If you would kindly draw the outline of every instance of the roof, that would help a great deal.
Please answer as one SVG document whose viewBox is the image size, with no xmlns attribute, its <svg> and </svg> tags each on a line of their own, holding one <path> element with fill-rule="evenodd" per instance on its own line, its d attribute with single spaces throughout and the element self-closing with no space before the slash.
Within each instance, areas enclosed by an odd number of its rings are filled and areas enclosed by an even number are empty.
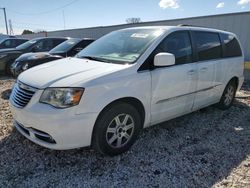
<svg viewBox="0 0 250 188">
<path fill-rule="evenodd" d="M 189 29 L 199 31 L 217 32 L 231 34 L 235 35 L 234 34 L 226 31 L 216 29 L 207 27 L 199 26 L 186 25 L 182 26 L 183 25 L 179 25 L 177 26 L 143 26 L 127 28 L 121 29 L 122 30 L 127 30 L 144 29 L 161 29 L 166 31 L 169 30 L 187 30 Z"/>
</svg>

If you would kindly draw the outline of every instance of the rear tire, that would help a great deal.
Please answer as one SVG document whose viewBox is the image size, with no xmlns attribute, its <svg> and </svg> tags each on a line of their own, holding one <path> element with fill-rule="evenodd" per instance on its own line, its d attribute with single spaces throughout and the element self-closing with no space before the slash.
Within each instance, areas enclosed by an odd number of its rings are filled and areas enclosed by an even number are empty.
<svg viewBox="0 0 250 188">
<path fill-rule="evenodd" d="M 95 150 L 103 154 L 112 156 L 120 154 L 127 151 L 131 147 L 135 141 L 142 127 L 142 123 L 140 115 L 136 108 L 129 104 L 125 103 L 117 103 L 107 108 L 104 112 L 100 114 L 95 125 L 92 140 L 92 145 Z"/>
<path fill-rule="evenodd" d="M 224 91 L 219 103 L 215 105 L 217 106 L 216 107 L 222 110 L 225 110 L 231 107 L 234 101 L 237 88 L 237 85 L 234 80 L 231 80 L 227 85 Z"/>
</svg>

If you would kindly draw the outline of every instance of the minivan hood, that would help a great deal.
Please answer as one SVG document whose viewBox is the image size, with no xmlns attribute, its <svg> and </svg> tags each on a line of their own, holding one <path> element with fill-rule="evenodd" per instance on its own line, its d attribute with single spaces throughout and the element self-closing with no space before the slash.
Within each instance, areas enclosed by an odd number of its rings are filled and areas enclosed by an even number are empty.
<svg viewBox="0 0 250 188">
<path fill-rule="evenodd" d="M 73 58 L 69 57 L 71 58 L 66 58 L 54 61 L 34 67 L 25 71 L 19 75 L 18 80 L 25 84 L 39 89 L 43 89 L 47 87 L 80 87 L 83 85 L 78 85 L 86 82 L 98 77 L 123 69 L 130 65 L 123 65 L 107 63 L 99 62 L 86 59 Z"/>
</svg>

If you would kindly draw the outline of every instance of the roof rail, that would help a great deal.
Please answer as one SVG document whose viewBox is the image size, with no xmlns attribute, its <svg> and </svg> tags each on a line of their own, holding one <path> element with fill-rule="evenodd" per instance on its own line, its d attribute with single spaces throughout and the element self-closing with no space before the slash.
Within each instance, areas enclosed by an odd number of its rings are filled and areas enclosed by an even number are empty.
<svg viewBox="0 0 250 188">
<path fill-rule="evenodd" d="M 187 24 L 180 24 L 176 26 L 183 27 L 201 27 L 203 26 L 199 26 Z"/>
</svg>

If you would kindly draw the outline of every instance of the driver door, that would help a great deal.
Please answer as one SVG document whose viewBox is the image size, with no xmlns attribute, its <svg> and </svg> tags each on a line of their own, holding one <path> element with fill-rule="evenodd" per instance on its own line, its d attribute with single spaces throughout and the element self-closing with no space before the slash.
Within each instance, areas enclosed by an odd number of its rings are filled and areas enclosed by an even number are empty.
<svg viewBox="0 0 250 188">
<path fill-rule="evenodd" d="M 175 65 L 167 67 L 156 67 L 151 71 L 152 83 L 151 115 L 151 124 L 155 124 L 181 115 L 187 113 L 191 111 L 193 105 L 197 82 L 197 65 L 193 61 L 193 53 L 189 31 L 177 31 L 167 36 L 156 49 L 157 53 L 162 52 L 166 52 L 174 54 L 176 61 Z"/>
</svg>

